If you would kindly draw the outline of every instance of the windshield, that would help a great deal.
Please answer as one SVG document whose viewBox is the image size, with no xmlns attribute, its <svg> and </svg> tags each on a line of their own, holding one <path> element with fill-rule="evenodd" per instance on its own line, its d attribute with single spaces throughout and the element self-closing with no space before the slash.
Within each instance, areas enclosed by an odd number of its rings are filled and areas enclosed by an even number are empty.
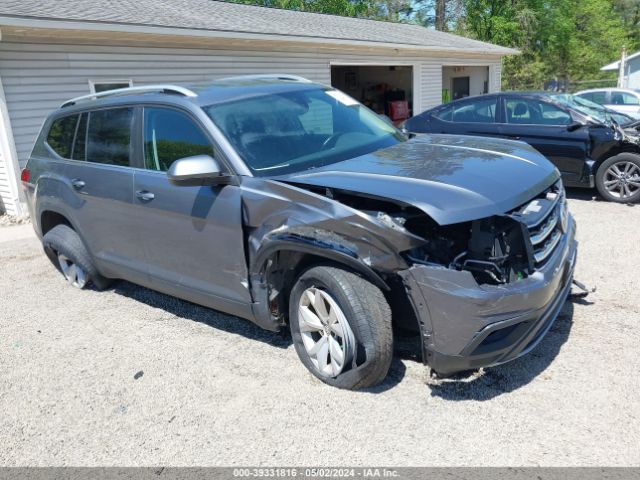
<svg viewBox="0 0 640 480">
<path fill-rule="evenodd" d="M 605 124 L 609 124 L 613 121 L 619 124 L 623 125 L 630 122 L 631 118 L 623 114 L 619 114 L 591 101 L 578 96 L 567 94 L 557 94 L 555 95 L 550 95 L 553 99 L 568 106 L 585 115 Z"/>
<path fill-rule="evenodd" d="M 259 95 L 205 107 L 205 111 L 230 142 L 254 174 L 258 176 L 278 175 L 315 168 L 369 153 L 404 141 L 405 137 L 393 126 L 353 99 L 340 91 L 315 87 L 309 89 L 273 94 Z"/>
</svg>

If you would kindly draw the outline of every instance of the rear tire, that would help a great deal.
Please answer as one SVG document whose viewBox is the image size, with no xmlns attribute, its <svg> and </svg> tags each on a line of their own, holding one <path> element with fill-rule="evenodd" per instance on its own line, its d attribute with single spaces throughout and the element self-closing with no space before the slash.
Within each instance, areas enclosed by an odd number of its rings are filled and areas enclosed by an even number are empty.
<svg viewBox="0 0 640 480">
<path fill-rule="evenodd" d="M 307 369 L 324 383 L 343 389 L 359 389 L 373 386 L 383 381 L 388 372 L 393 357 L 393 340 L 390 308 L 381 290 L 357 274 L 335 267 L 317 266 L 306 270 L 299 278 L 290 293 L 289 316 L 293 342 L 298 356 Z"/>
<path fill-rule="evenodd" d="M 43 246 L 48 257 L 54 265 L 63 275 L 69 284 L 77 288 L 85 289 L 91 282 L 97 290 L 103 290 L 109 287 L 112 281 L 99 274 L 87 250 L 78 234 L 67 225 L 57 225 L 45 234 L 43 238 Z"/>
<path fill-rule="evenodd" d="M 640 201 L 640 155 L 631 153 L 621 153 L 606 160 L 601 164 L 596 173 L 596 186 L 601 196 L 606 200 L 619 203 L 632 203 Z"/>
</svg>

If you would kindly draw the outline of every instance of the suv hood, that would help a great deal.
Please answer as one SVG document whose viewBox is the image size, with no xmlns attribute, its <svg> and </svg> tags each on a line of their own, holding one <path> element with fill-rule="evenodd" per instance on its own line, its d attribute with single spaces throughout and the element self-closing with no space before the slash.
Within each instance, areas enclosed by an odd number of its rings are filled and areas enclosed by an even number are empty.
<svg viewBox="0 0 640 480">
<path fill-rule="evenodd" d="M 406 142 L 358 157 L 311 170 L 272 178 L 287 183 L 334 188 L 370 196 L 395 200 L 419 208 L 441 225 L 464 222 L 507 212 L 525 203 L 558 180 L 560 175 L 557 169 L 536 150 L 522 142 L 479 137 L 448 135 L 422 135 Z"/>
</svg>

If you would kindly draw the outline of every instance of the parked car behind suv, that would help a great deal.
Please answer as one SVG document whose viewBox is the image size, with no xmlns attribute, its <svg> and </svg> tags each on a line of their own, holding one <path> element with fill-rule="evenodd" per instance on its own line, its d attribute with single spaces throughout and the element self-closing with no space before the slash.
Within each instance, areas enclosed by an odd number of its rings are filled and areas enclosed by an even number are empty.
<svg viewBox="0 0 640 480">
<path fill-rule="evenodd" d="M 295 76 L 259 76 L 220 80 L 198 91 L 172 86 L 135 87 L 69 101 L 47 118 L 22 177 L 34 226 L 48 256 L 72 286 L 106 288 L 117 277 L 249 320 L 273 332 L 289 326 L 301 362 L 321 381 L 346 389 L 372 386 L 385 379 L 393 354 L 393 328 L 412 329 L 420 335 L 424 361 L 441 374 L 503 363 L 531 351 L 550 328 L 569 291 L 576 257 L 575 225 L 568 211 L 558 170 L 533 149 L 520 142 L 436 135 L 408 141 L 398 130 L 343 93 Z"/>
<path fill-rule="evenodd" d="M 603 107 L 580 97 L 559 93 L 535 92 L 507 92 L 467 98 L 436 107 L 412 118 L 406 122 L 405 127 L 408 131 L 416 133 L 443 133 L 488 136 L 524 141 L 535 148 L 559 168 L 566 187 L 596 187 L 603 198 L 616 202 L 636 202 L 640 200 L 640 132 L 637 125 L 630 123 L 621 126 L 618 121 L 627 119 L 624 115 L 609 111 Z"/>
<path fill-rule="evenodd" d="M 599 89 L 593 89 L 577 92 L 575 95 L 603 106 L 609 109 L 628 115 L 637 120 L 640 120 L 640 91 L 630 89 L 608 88 L 603 88 Z"/>
</svg>

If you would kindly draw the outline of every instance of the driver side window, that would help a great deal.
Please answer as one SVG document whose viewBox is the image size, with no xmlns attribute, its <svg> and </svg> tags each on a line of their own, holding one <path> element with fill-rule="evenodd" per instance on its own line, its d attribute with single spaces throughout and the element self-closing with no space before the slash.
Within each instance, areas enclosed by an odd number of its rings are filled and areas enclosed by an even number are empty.
<svg viewBox="0 0 640 480">
<path fill-rule="evenodd" d="M 208 138 L 201 129 L 190 117 L 183 113 L 175 110 L 164 108 L 144 108 L 144 152 L 145 168 L 149 170 L 167 171 L 175 160 L 186 157 L 204 154 L 214 156 L 213 148 Z"/>
</svg>

